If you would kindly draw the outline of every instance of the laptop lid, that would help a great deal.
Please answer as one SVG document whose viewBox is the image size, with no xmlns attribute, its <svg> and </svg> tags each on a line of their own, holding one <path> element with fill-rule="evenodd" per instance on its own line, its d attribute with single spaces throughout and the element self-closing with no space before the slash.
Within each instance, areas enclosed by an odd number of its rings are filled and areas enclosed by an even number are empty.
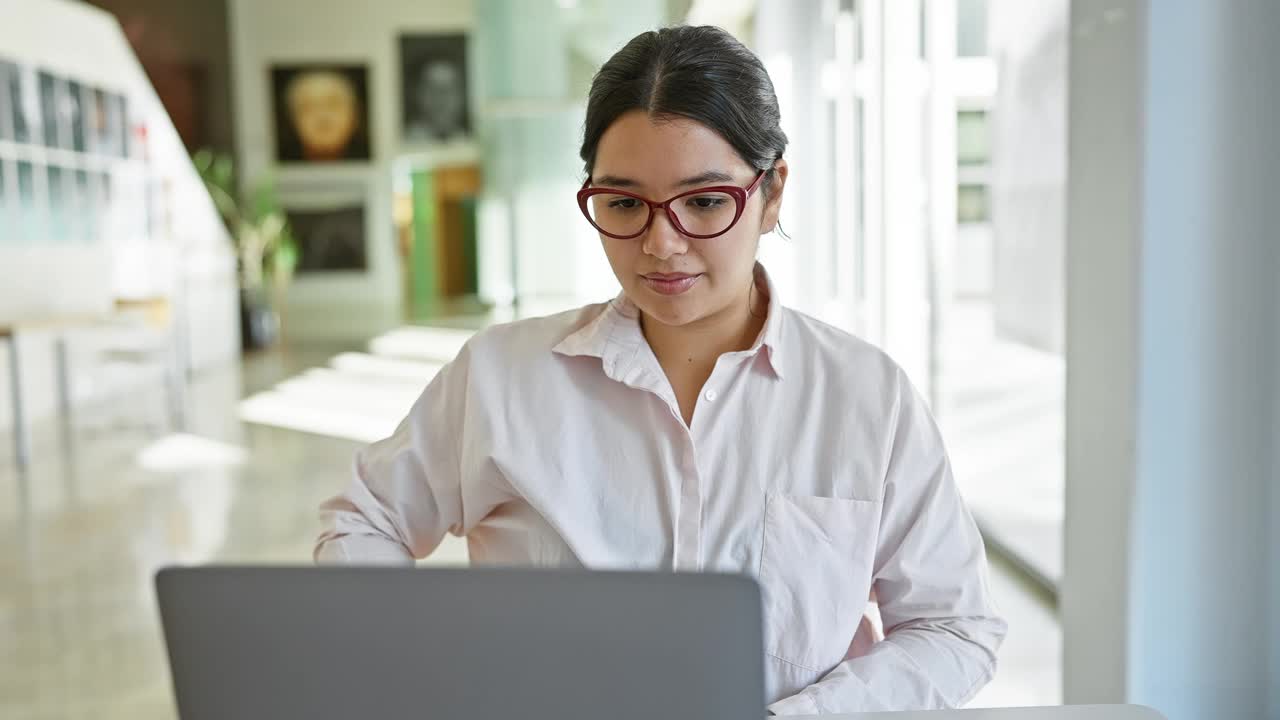
<svg viewBox="0 0 1280 720">
<path fill-rule="evenodd" d="M 155 579 L 178 705 L 182 720 L 413 718 L 485 720 L 641 719 L 740 720 L 764 716 L 761 599 L 755 582 L 739 576 L 534 570 L 319 567 L 293 568 L 206 567 L 162 570 Z"/>
</svg>

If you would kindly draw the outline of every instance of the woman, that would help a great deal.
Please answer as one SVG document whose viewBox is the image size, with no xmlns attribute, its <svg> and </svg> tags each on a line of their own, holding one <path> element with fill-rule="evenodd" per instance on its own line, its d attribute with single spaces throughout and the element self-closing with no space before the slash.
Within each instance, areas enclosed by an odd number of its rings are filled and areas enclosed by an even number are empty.
<svg viewBox="0 0 1280 720">
<path fill-rule="evenodd" d="M 434 379 L 394 435 L 360 452 L 347 493 L 324 504 L 318 561 L 406 561 L 428 555 L 448 532 L 467 537 L 472 561 L 483 563 L 746 572 L 759 578 L 765 597 L 769 710 L 778 715 L 960 706 L 991 678 L 1006 624 L 996 616 L 986 584 L 984 546 L 957 491 L 937 428 L 900 369 L 878 349 L 783 306 L 755 257 L 760 235 L 775 230 L 788 172 L 773 85 L 758 58 L 726 33 L 710 27 L 676 27 L 638 35 L 602 67 L 592 83 L 581 153 L 588 174 L 578 202 L 597 231 L 623 293 L 612 302 L 484 330 Z M 888 634 L 878 643 L 852 642 L 873 591 Z"/>
</svg>

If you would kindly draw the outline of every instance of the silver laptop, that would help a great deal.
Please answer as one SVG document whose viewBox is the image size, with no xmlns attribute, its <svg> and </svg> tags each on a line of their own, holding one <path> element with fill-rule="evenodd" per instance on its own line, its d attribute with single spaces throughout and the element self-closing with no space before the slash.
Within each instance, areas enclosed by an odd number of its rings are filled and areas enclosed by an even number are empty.
<svg viewBox="0 0 1280 720">
<path fill-rule="evenodd" d="M 446 720 L 753 720 L 764 716 L 761 599 L 755 582 L 742 576 L 484 569 L 205 567 L 162 570 L 155 579 L 179 711 L 182 720 L 329 720 L 423 718 Z"/>
</svg>

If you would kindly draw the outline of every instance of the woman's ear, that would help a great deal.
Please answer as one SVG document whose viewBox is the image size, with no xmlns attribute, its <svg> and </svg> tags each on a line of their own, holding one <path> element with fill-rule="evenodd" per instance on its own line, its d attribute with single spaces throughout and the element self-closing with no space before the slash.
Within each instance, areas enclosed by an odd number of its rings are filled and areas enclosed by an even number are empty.
<svg viewBox="0 0 1280 720">
<path fill-rule="evenodd" d="M 788 174 L 788 163 L 783 159 L 779 158 L 775 163 L 768 194 L 766 198 L 766 202 L 762 216 L 760 230 L 761 234 L 772 232 L 777 228 L 783 194 Z"/>
</svg>

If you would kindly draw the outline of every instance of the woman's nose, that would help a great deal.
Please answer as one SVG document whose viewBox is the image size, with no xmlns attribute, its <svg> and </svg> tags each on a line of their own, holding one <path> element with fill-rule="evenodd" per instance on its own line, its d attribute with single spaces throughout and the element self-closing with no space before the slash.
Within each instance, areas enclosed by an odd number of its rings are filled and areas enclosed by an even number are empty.
<svg viewBox="0 0 1280 720">
<path fill-rule="evenodd" d="M 682 254 L 687 251 L 689 240 L 674 226 L 666 212 L 660 211 L 655 213 L 653 220 L 643 237 L 642 251 L 660 260 L 664 260 L 672 256 Z"/>
</svg>

